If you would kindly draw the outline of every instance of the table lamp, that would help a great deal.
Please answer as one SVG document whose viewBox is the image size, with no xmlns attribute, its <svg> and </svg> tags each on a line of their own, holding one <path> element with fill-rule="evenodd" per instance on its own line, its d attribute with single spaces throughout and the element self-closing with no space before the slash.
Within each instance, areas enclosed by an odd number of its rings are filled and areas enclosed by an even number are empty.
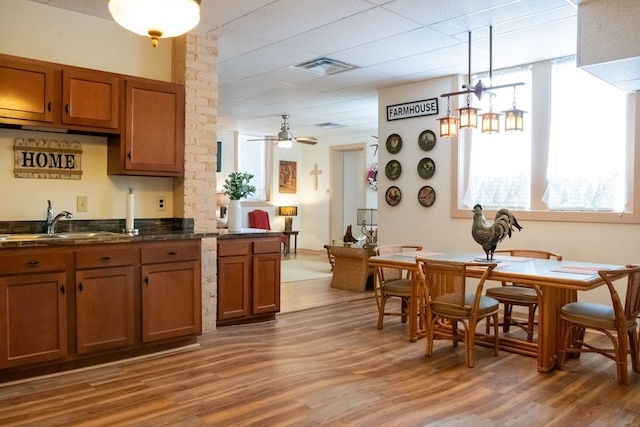
<svg viewBox="0 0 640 427">
<path fill-rule="evenodd" d="M 297 216 L 297 206 L 280 206 L 278 208 L 277 215 L 285 217 L 285 226 L 284 231 L 292 231 L 292 226 L 293 216 Z"/>
<path fill-rule="evenodd" d="M 357 224 L 362 226 L 361 230 L 363 235 L 365 235 L 367 239 L 366 244 L 376 244 L 376 237 L 372 226 L 377 226 L 377 209 L 369 208 L 362 208 L 357 210 Z"/>
</svg>

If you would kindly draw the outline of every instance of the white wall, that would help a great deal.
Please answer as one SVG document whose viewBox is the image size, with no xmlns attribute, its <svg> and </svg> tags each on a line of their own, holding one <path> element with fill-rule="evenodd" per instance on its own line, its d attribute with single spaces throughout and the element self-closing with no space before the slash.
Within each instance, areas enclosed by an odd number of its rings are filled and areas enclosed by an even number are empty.
<svg viewBox="0 0 640 427">
<path fill-rule="evenodd" d="M 0 129 L 0 198 L 0 221 L 19 220 L 44 220 L 46 212 L 46 199 L 52 200 L 55 211 L 68 210 L 78 219 L 99 219 L 124 218 L 128 187 L 133 187 L 136 195 L 136 217 L 173 217 L 173 179 L 117 176 L 106 175 L 107 138 Z M 3 1 L 0 12 L 0 53 L 101 70 L 162 80 L 171 81 L 172 57 L 171 41 L 161 40 L 157 49 L 152 47 L 148 38 L 135 35 L 110 20 L 95 18 L 24 0 Z M 16 137 L 43 139 L 72 140 L 81 142 L 83 150 L 82 163 L 83 175 L 81 180 L 21 179 L 13 178 L 13 143 Z M 88 195 L 88 213 L 76 213 L 76 195 Z M 165 196 L 168 204 L 166 211 L 156 211 L 156 199 L 158 195 Z"/>
<path fill-rule="evenodd" d="M 452 154 L 451 145 L 454 140 L 439 137 L 437 118 L 446 114 L 446 100 L 440 100 L 439 115 L 386 122 L 386 106 L 406 102 L 437 97 L 442 93 L 460 90 L 455 77 L 451 77 L 395 87 L 379 91 L 379 131 L 380 141 L 379 160 L 381 172 L 378 176 L 380 185 L 378 197 L 379 243 L 384 244 L 399 242 L 421 244 L 427 249 L 465 251 L 483 253 L 480 247 L 471 237 L 472 214 L 470 210 L 468 219 L 453 219 L 449 215 L 452 195 L 451 158 Z M 561 253 L 565 260 L 576 260 L 617 264 L 640 263 L 640 225 L 520 221 L 524 229 L 498 245 L 503 248 L 514 247 L 545 249 Z M 403 191 L 402 203 L 395 207 L 388 206 L 384 199 L 384 193 L 391 183 L 383 174 L 384 165 L 393 158 L 399 160 L 403 167 L 401 177 L 392 183 Z M 419 160 L 427 155 L 436 162 L 436 173 L 430 180 L 424 180 L 418 176 L 416 167 Z M 431 152 L 424 152 L 418 147 L 417 138 L 424 129 L 432 129 L 437 134 L 437 144 Z M 430 185 L 435 189 L 437 196 L 435 204 L 426 209 L 417 202 L 417 192 L 422 185 Z M 403 139 L 403 148 L 397 155 L 390 155 L 384 147 L 385 140 L 391 133 L 398 133 Z M 580 297 L 586 299 L 603 299 L 607 290 L 602 288 Z"/>
</svg>

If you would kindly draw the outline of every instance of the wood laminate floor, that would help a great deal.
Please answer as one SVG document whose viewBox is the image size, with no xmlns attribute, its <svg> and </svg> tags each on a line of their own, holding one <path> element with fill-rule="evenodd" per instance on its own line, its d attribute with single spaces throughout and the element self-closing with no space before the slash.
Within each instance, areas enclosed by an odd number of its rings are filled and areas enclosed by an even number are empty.
<svg viewBox="0 0 640 427">
<path fill-rule="evenodd" d="M 152 426 L 539 426 L 640 426 L 640 374 L 631 372 L 629 386 L 618 386 L 614 363 L 598 355 L 583 355 L 581 359 L 569 361 L 566 370 L 543 374 L 537 373 L 535 359 L 503 352 L 496 358 L 488 348 L 476 348 L 476 368 L 465 368 L 463 347 L 452 348 L 449 342 L 437 341 L 433 357 L 424 357 L 424 339 L 414 344 L 407 340 L 407 326 L 394 317 L 386 322 L 383 330 L 376 329 L 375 299 L 362 299 L 278 315 L 277 321 L 263 324 L 224 327 L 200 337 L 199 346 L 179 352 L 138 359 L 0 386 L 0 425 L 59 426 L 83 425 Z"/>
</svg>

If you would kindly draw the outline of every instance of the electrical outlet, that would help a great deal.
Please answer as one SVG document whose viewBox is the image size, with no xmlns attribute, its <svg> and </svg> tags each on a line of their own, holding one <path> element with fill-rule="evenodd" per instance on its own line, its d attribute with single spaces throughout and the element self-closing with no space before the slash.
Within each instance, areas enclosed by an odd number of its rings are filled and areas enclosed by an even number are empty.
<svg viewBox="0 0 640 427">
<path fill-rule="evenodd" d="M 88 212 L 88 196 L 77 196 L 77 207 L 76 211 L 79 212 Z"/>
<path fill-rule="evenodd" d="M 156 207 L 157 211 L 166 211 L 166 197 L 164 196 L 157 196 L 157 203 Z"/>
</svg>

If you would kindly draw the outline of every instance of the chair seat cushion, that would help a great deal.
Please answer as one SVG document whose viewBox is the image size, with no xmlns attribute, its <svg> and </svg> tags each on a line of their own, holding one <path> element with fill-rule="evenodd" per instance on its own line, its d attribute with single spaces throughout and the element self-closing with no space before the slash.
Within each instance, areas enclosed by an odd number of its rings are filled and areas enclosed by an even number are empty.
<svg viewBox="0 0 640 427">
<path fill-rule="evenodd" d="M 589 327 L 607 329 L 616 329 L 615 324 L 615 315 L 613 307 L 602 304 L 587 302 L 574 302 L 564 305 L 561 309 L 561 317 L 568 321 Z M 627 319 L 626 324 L 627 328 L 635 327 L 635 319 Z"/>
<path fill-rule="evenodd" d="M 432 311 L 436 314 L 441 315 L 446 317 L 448 315 L 458 317 L 465 317 L 469 315 L 475 296 L 474 294 L 470 293 L 465 294 L 465 305 L 462 307 L 454 305 L 451 300 L 451 294 L 445 294 L 440 296 L 431 302 Z M 481 317 L 491 314 L 499 310 L 499 303 L 496 299 L 482 295 L 478 309 L 478 315 Z"/>
<path fill-rule="evenodd" d="M 488 288 L 485 294 L 502 302 L 507 301 L 514 303 L 529 304 L 534 304 L 538 303 L 538 296 L 535 290 L 531 288 L 520 286 L 513 286 L 505 286 Z"/>
<path fill-rule="evenodd" d="M 396 295 L 401 295 L 410 296 L 412 287 L 412 279 L 395 279 L 397 280 L 386 281 L 383 287 L 383 293 L 391 294 Z"/>
</svg>

